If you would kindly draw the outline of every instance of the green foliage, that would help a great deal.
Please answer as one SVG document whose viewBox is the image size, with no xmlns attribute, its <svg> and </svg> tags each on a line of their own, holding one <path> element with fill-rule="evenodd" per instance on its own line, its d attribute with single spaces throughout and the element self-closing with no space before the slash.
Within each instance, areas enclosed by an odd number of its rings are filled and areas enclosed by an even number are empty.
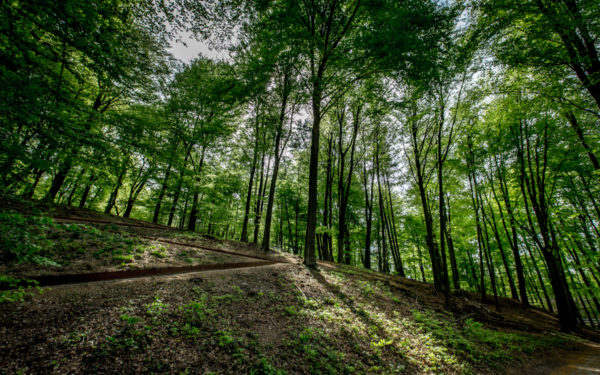
<svg viewBox="0 0 600 375">
<path fill-rule="evenodd" d="M 249 374 L 252 375 L 285 375 L 286 372 L 276 367 L 265 357 L 260 357 L 256 362 L 254 366 L 250 369 Z"/>
<path fill-rule="evenodd" d="M 155 256 L 155 257 L 163 259 L 167 257 L 167 255 L 166 248 L 161 244 L 156 244 L 158 245 L 153 245 L 146 250 L 149 250 L 151 255 Z"/>
<path fill-rule="evenodd" d="M 183 312 L 187 322 L 191 324 L 196 325 L 199 327 L 203 327 L 208 324 L 207 320 L 215 315 L 215 311 L 209 307 L 209 297 L 205 294 L 201 294 L 197 299 L 193 301 L 182 307 Z"/>
<path fill-rule="evenodd" d="M 157 323 L 162 314 L 166 312 L 169 308 L 170 305 L 163 302 L 162 301 L 158 295 L 156 295 L 154 301 L 150 304 L 146 305 L 147 311 L 146 309 L 146 314 L 152 317 L 154 322 Z"/>
<path fill-rule="evenodd" d="M 600 4 L 594 0 L 362 1 L 191 1 L 75 0 L 1 1 L 0 7 L 0 99 L 0 195 L 8 197 L 6 207 L 19 206 L 27 215 L 7 209 L 0 211 L 0 259 L 8 273 L 66 267 L 91 254 L 100 263 L 130 267 L 137 258 L 164 263 L 172 255 L 163 245 L 141 241 L 115 225 L 58 224 L 44 216 L 62 212 L 55 202 L 190 229 L 172 236 L 194 242 L 199 231 L 215 242 L 249 236 L 256 243 L 311 258 L 314 241 L 321 257 L 435 284 L 436 292 L 451 296 L 451 288 L 480 292 L 483 298 L 511 297 L 539 307 L 557 309 L 563 329 L 574 329 L 576 311 L 592 320 L 600 290 L 594 278 L 600 258 L 599 161 L 600 62 L 598 55 Z M 275 311 L 299 320 L 309 316 L 356 333 L 355 320 L 370 320 L 378 315 L 358 300 L 380 298 L 405 308 L 406 301 L 389 285 L 370 280 L 356 282 L 357 295 L 335 290 L 334 296 L 321 300 L 301 298 L 292 282 L 281 275 L 272 290 L 257 295 Z M 469 319 L 461 327 L 431 313 L 414 311 L 414 323 L 431 335 L 431 372 L 463 355 L 477 363 L 491 362 L 495 366 L 530 341 L 543 346 L 536 338 L 493 332 Z M 197 337 L 221 308 L 245 301 L 245 291 L 234 285 L 230 294 L 199 297 L 181 308 L 186 322 L 171 328 L 189 337 Z M 232 59 L 218 60 L 201 56 L 188 63 L 175 63 L 167 53 L 168 37 L 183 29 L 219 45 L 230 38 Z M 383 335 L 385 325 L 366 322 L 369 347 L 377 356 L 402 348 Z M 2 282 L 14 290 L 2 293 L 0 301 L 20 301 L 30 292 L 24 280 L 4 278 Z M 169 307 L 157 299 L 143 313 L 158 324 Z M 139 322 L 123 321 L 129 328 L 113 344 L 135 341 Z M 331 278 L 340 284 L 364 273 L 348 266 Z M 304 350 L 310 359 L 329 357 L 304 337 Z M 264 357 L 255 371 L 277 372 Z M 204 261 L 181 251 L 177 259 L 190 263 Z M 290 305 L 286 293 L 292 289 L 301 305 Z M 319 363 L 311 371 L 335 371 Z M 35 204 L 48 209 L 44 215 L 34 211 Z M 30 204 L 29 198 L 45 198 L 43 203 Z"/>
<path fill-rule="evenodd" d="M 34 280 L 14 278 L 0 273 L 0 303 L 6 303 L 23 302 L 26 296 L 35 294 L 36 292 L 40 294 L 42 293 L 42 289 L 37 286 L 38 282 Z"/>
<path fill-rule="evenodd" d="M 46 237 L 46 230 L 54 226 L 51 219 L 45 217 L 27 216 L 14 212 L 0 211 L 0 258 L 7 263 L 13 262 L 18 263 L 30 262 L 44 266 L 50 265 L 57 266 L 55 263 L 39 254 L 52 243 Z"/>
<path fill-rule="evenodd" d="M 284 312 L 289 315 L 291 316 L 295 316 L 299 314 L 299 312 L 296 308 L 296 307 L 292 305 L 293 306 L 288 306 L 284 308 Z"/>
<path fill-rule="evenodd" d="M 412 310 L 414 320 L 422 333 L 430 335 L 435 341 L 435 345 L 443 345 L 458 355 L 464 356 L 471 362 L 492 367 L 496 369 L 501 369 L 504 363 L 514 361 L 514 357 L 520 355 L 522 351 L 529 354 L 536 350 L 541 350 L 553 347 L 557 347 L 564 343 L 564 339 L 557 337 L 546 338 L 527 334 L 520 334 L 487 328 L 482 324 L 471 319 L 465 320 L 463 328 L 431 311 Z"/>
<path fill-rule="evenodd" d="M 124 262 L 129 263 L 133 261 L 134 256 L 132 255 L 115 255 L 111 258 L 116 262 Z"/>
</svg>

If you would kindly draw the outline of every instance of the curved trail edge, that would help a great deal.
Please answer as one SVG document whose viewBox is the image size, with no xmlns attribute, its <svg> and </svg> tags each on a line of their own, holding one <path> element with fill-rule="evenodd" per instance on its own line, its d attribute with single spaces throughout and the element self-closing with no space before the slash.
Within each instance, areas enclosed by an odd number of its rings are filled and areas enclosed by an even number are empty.
<svg viewBox="0 0 600 375">
<path fill-rule="evenodd" d="M 168 267 L 159 267 L 140 269 L 73 274 L 53 275 L 49 275 L 30 277 L 22 282 L 21 286 L 31 285 L 30 280 L 35 280 L 39 286 L 52 286 L 114 280 L 140 278 L 144 277 L 170 275 L 216 270 L 251 268 L 272 265 L 282 263 L 289 263 L 284 261 L 276 261 L 268 258 L 231 251 L 187 243 L 174 241 L 150 236 L 140 236 L 140 237 L 156 241 L 180 246 L 191 247 L 209 251 L 222 253 L 255 259 L 256 261 L 213 264 L 207 264 L 190 266 Z M 151 229 L 163 229 L 168 228 L 176 231 L 176 229 L 159 225 L 146 225 L 135 223 L 125 223 L 101 220 L 82 218 L 53 217 L 57 223 L 79 223 L 83 224 L 88 223 L 111 224 L 121 226 L 139 227 Z"/>
</svg>

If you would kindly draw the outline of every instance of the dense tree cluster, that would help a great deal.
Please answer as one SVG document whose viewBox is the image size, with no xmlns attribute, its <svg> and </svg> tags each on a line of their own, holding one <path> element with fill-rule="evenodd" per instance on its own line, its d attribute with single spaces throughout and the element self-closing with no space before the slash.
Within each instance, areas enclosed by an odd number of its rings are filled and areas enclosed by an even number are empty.
<svg viewBox="0 0 600 375">
<path fill-rule="evenodd" d="M 8 1 L 0 3 L 0 180 L 3 192 L 79 206 L 232 239 L 247 241 L 300 255 L 308 266 L 316 266 L 316 259 L 350 264 L 433 283 L 451 306 L 453 289 L 478 291 L 483 300 L 505 296 L 558 313 L 562 329 L 570 330 L 581 324 L 600 327 L 600 166 L 597 155 L 600 147 L 600 5 L 594 0 L 474 0 L 469 2 L 406 0 L 298 0 L 177 2 L 168 5 L 121 0 L 85 2 L 67 0 L 34 2 Z M 230 49 L 230 61 L 213 61 L 201 56 L 187 65 L 176 62 L 166 51 L 170 36 L 181 26 Z M 182 13 L 186 22 L 173 23 Z"/>
</svg>

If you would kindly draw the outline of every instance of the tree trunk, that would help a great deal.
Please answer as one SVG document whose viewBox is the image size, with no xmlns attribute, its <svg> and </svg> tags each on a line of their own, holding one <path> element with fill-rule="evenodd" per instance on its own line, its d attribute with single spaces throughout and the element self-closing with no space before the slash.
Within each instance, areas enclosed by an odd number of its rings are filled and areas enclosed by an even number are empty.
<svg viewBox="0 0 600 375">
<path fill-rule="evenodd" d="M 499 252 L 500 252 L 503 264 L 507 277 L 512 299 L 519 300 L 517 291 L 512 275 L 500 236 L 496 223 L 496 219 L 491 206 L 488 201 L 489 212 L 491 217 L 486 217 L 487 221 L 491 228 L 498 247 Z"/>
<path fill-rule="evenodd" d="M 367 269 L 371 269 L 371 234 L 372 226 L 373 204 L 373 183 L 374 179 L 371 175 L 371 188 L 369 194 L 368 182 L 368 176 L 366 168 L 366 159 L 363 162 L 363 179 L 364 183 L 365 203 L 366 232 L 365 243 L 364 266 Z"/>
<path fill-rule="evenodd" d="M 57 194 L 63 185 L 68 173 L 72 167 L 72 158 L 69 156 L 60 166 L 57 173 L 52 181 L 51 186 L 45 197 L 46 201 L 47 200 L 53 201 L 56 197 Z"/>
<path fill-rule="evenodd" d="M 24 195 L 27 198 L 32 198 L 35 192 L 35 190 L 40 180 L 42 175 L 44 174 L 44 170 L 40 169 L 39 168 L 35 174 L 35 178 L 34 181 L 27 191 Z"/>
<path fill-rule="evenodd" d="M 438 206 L 439 214 L 439 237 L 441 264 L 443 290 L 445 298 L 445 304 L 446 308 L 450 308 L 450 288 L 447 263 L 446 248 L 446 231 L 445 198 L 443 187 L 443 166 L 444 160 L 442 148 L 442 129 L 443 123 L 439 122 L 437 134 L 437 166 L 438 188 L 438 196 L 439 202 Z"/>
<path fill-rule="evenodd" d="M 171 226 L 173 221 L 182 186 L 185 175 L 185 170 L 187 166 L 188 161 L 193 145 L 191 142 L 186 149 L 186 154 L 184 158 L 184 162 L 181 168 L 179 175 L 178 181 L 173 200 L 171 204 L 167 226 Z"/>
<path fill-rule="evenodd" d="M 264 198 L 268 177 L 268 172 L 270 168 L 270 156 L 266 168 L 264 162 L 265 154 L 263 154 L 261 164 L 260 181 L 258 189 L 254 215 L 254 221 L 253 242 L 255 245 L 258 241 L 258 238 L 260 227 L 263 206 L 264 202 Z"/>
<path fill-rule="evenodd" d="M 330 207 L 329 207 L 332 185 L 333 178 L 332 173 L 332 160 L 333 138 L 332 133 L 328 139 L 327 137 L 328 142 L 327 153 L 328 156 L 326 166 L 326 183 L 324 199 L 323 222 L 322 222 L 324 227 L 327 227 L 327 231 L 323 232 L 323 251 L 326 255 L 324 260 L 332 261 L 331 254 L 333 253 L 333 249 L 330 248 L 330 235 L 329 230 L 331 229 L 329 225 L 329 221 Z"/>
<path fill-rule="evenodd" d="M 508 241 L 511 248 L 514 260 L 520 299 L 523 305 L 527 306 L 529 303 L 527 295 L 526 286 L 522 262 L 519 250 L 516 226 L 516 222 L 514 217 L 508 189 L 496 157 L 493 159 L 496 166 L 497 174 L 501 192 L 508 216 L 511 228 L 511 232 L 509 233 L 500 202 L 496 194 L 495 190 L 492 185 L 492 192 L 495 200 L 498 207 L 504 230 Z"/>
<path fill-rule="evenodd" d="M 450 203 L 450 199 L 449 194 L 446 198 L 447 216 L 447 225 L 445 234 L 448 246 L 449 253 L 451 265 L 452 274 L 453 286 L 456 290 L 460 289 L 459 274 L 456 258 L 455 252 L 454 245 L 451 234 L 451 226 Z"/>
<path fill-rule="evenodd" d="M 192 187 L 194 188 L 193 201 L 188 223 L 187 230 L 192 232 L 196 230 L 196 226 L 198 210 L 198 202 L 199 192 L 197 187 Z M 196 181 L 198 181 L 202 172 L 203 164 L 205 155 L 206 145 L 203 145 L 202 148 L 198 169 L 196 172 Z"/>
<path fill-rule="evenodd" d="M 389 175 L 385 172 L 385 180 L 387 188 L 388 198 L 390 213 L 390 223 L 389 227 L 390 237 L 394 245 L 394 249 L 396 260 L 396 267 L 397 271 L 401 277 L 406 277 L 403 264 L 400 252 L 399 245 L 397 237 L 397 231 L 396 227 L 394 209 L 392 197 L 391 187 L 389 179 Z"/>
<path fill-rule="evenodd" d="M 315 250 L 315 238 L 317 222 L 317 217 L 318 199 L 317 195 L 318 191 L 318 169 L 319 147 L 320 128 L 321 116 L 321 89 L 318 77 L 313 84 L 312 106 L 313 118 L 313 125 L 311 133 L 311 148 L 309 166 L 309 178 L 308 201 L 307 218 L 305 242 L 304 264 L 309 267 L 316 267 Z"/>
<path fill-rule="evenodd" d="M 157 201 L 154 212 L 153 216 L 152 223 L 158 223 L 160 215 L 162 203 L 163 200 L 167 189 L 169 179 L 172 166 L 171 162 L 169 162 L 162 185 Z"/>
<path fill-rule="evenodd" d="M 115 188 L 114 188 L 109 197 L 109 200 L 105 208 L 104 213 L 109 214 L 111 210 L 115 204 L 118 194 L 119 190 L 122 185 L 122 182 L 125 175 L 126 169 L 125 161 L 122 161 L 123 164 L 121 168 Z"/>
<path fill-rule="evenodd" d="M 252 194 L 252 190 L 254 183 L 255 172 L 258 159 L 259 131 L 258 108 L 257 109 L 257 115 L 255 126 L 255 139 L 253 153 L 253 159 L 251 168 L 249 181 L 246 198 L 245 207 L 245 212 L 244 216 L 240 241 L 244 242 L 248 242 L 248 232 L 247 234 Z"/>
<path fill-rule="evenodd" d="M 269 251 L 270 241 L 270 235 L 273 207 L 280 161 L 283 152 L 280 148 L 281 139 L 283 131 L 283 126 L 285 119 L 285 114 L 287 106 L 288 96 L 289 91 L 288 87 L 289 75 L 287 71 L 286 71 L 283 78 L 282 97 L 279 120 L 276 132 L 276 135 L 274 151 L 274 164 L 269 191 L 269 195 L 265 220 L 265 224 L 262 248 L 263 251 Z"/>
<path fill-rule="evenodd" d="M 577 135 L 581 145 L 587 153 L 590 160 L 595 170 L 600 170 L 600 163 L 593 150 L 587 143 L 584 137 L 583 131 L 580 126 L 573 112 L 568 111 L 565 115 L 568 121 L 573 129 Z"/>
</svg>

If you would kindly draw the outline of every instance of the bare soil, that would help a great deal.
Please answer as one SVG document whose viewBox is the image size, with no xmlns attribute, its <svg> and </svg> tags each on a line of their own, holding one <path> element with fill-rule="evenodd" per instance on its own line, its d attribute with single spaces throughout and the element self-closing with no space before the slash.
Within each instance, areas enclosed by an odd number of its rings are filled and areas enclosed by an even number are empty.
<svg viewBox="0 0 600 375">
<path fill-rule="evenodd" d="M 559 334 L 556 316 L 537 309 L 527 308 L 509 299 L 500 299 L 499 310 L 492 304 L 480 302 L 477 295 L 461 291 L 453 296 L 451 310 L 445 309 L 443 296 L 436 294 L 431 285 L 408 279 L 322 261 L 316 271 L 302 267 L 300 259 L 288 254 L 264 254 L 256 246 L 212 238 L 120 218 L 101 217 L 117 225 L 89 222 L 100 218 L 89 212 L 51 206 L 44 214 L 59 212 L 64 221 L 83 222 L 106 235 L 117 235 L 145 246 L 161 246 L 165 257 L 152 256 L 150 251 L 126 266 L 90 261 L 86 267 L 72 261 L 69 271 L 91 272 L 191 264 L 184 258 L 207 259 L 215 264 L 226 264 L 240 259 L 250 262 L 266 258 L 280 263 L 248 268 L 198 272 L 56 286 L 26 296 L 22 302 L 0 304 L 0 374 L 135 374 L 139 373 L 226 374 L 368 374 L 542 374 L 588 358 L 587 341 L 580 336 Z M 10 269 L 17 276 L 62 273 L 55 270 L 27 269 Z M 0 201 L 0 208 L 9 205 L 11 210 L 39 215 L 42 210 Z M 597 333 L 586 331 L 580 334 L 593 340 Z"/>
</svg>

